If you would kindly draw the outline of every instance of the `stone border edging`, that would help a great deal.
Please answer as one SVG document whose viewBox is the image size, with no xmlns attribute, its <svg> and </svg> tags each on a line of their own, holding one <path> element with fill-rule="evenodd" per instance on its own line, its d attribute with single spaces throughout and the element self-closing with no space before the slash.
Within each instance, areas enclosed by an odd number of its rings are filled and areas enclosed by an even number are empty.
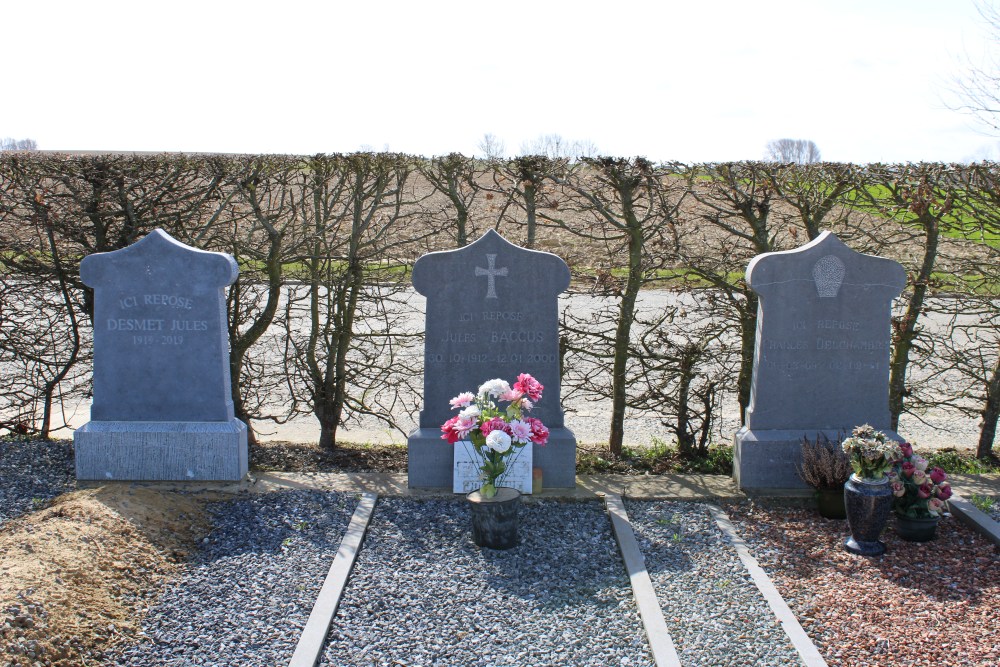
<svg viewBox="0 0 1000 667">
<path fill-rule="evenodd" d="M 960 495 L 955 494 L 947 501 L 950 507 L 960 520 L 981 534 L 996 545 L 1000 546 L 1000 524 Z"/>
<path fill-rule="evenodd" d="M 705 503 L 717 524 L 736 551 L 755 584 L 762 594 L 806 667 L 827 667 L 827 663 L 802 627 L 765 572 L 751 553 L 746 544 L 738 534 L 727 514 L 719 507 L 710 503 Z"/>
<path fill-rule="evenodd" d="M 378 498 L 377 494 L 365 492 L 362 496 L 343 538 L 340 546 L 321 589 L 289 663 L 289 667 L 315 667 L 323 648 L 329 629 L 357 557 Z"/>
<path fill-rule="evenodd" d="M 629 576 L 632 590 L 645 631 L 650 649 L 657 667 L 680 667 L 681 664 L 672 641 L 657 597 L 645 565 L 645 561 L 637 542 L 621 497 L 616 494 L 604 494 L 604 500 L 606 509 L 611 519 L 613 530 Z"/>
</svg>

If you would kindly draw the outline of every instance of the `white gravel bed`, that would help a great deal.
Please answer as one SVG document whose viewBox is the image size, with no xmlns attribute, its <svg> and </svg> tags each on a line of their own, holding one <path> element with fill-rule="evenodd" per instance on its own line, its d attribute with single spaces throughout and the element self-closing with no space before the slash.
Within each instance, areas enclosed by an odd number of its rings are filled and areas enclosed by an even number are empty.
<svg viewBox="0 0 1000 667">
<path fill-rule="evenodd" d="M 379 499 L 365 542 L 327 639 L 321 664 L 333 667 L 387 665 L 454 667 L 513 665 L 521 667 L 561 665 L 588 666 L 645 666 L 653 664 L 626 574 L 604 508 L 597 502 L 566 503 L 532 500 L 520 506 L 520 545 L 505 552 L 479 548 L 472 542 L 470 516 L 465 499 L 423 501 Z"/>
<path fill-rule="evenodd" d="M 747 665 L 782 667 L 801 663 L 800 658 L 733 548 L 729 543 L 704 504 L 663 501 L 625 501 L 626 509 L 634 529 L 671 636 L 682 664 L 721 667 L 743 667 Z"/>
<path fill-rule="evenodd" d="M 37 509 L 54 497 L 74 489 L 76 485 L 73 452 L 71 444 L 64 441 L 24 441 L 5 439 L 0 441 L 0 524 Z"/>
<path fill-rule="evenodd" d="M 177 667 L 193 665 L 228 667 L 269 667 L 288 663 L 357 503 L 356 496 L 331 492 L 295 491 L 250 496 L 214 505 L 211 510 L 215 527 L 183 574 L 169 585 L 143 622 L 144 641 L 112 652 L 108 665 Z"/>
</svg>

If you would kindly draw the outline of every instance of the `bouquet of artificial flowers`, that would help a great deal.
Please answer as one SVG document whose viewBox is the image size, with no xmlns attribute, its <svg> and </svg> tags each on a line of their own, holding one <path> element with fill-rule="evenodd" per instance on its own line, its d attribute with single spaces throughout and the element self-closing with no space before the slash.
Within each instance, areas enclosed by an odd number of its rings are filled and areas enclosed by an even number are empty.
<svg viewBox="0 0 1000 667">
<path fill-rule="evenodd" d="M 893 469 L 889 474 L 889 479 L 894 495 L 893 509 L 897 514 L 911 518 L 925 518 L 940 515 L 945 509 L 945 502 L 953 495 L 950 486 L 946 481 L 947 475 L 941 468 L 935 467 L 928 471 L 928 461 L 915 453 L 909 443 L 904 442 L 899 445 L 903 456 L 894 463 Z"/>
<path fill-rule="evenodd" d="M 490 380 L 481 385 L 476 393 L 465 392 L 450 400 L 451 407 L 461 411 L 442 425 L 442 438 L 450 443 L 471 442 L 474 458 L 478 461 L 482 483 L 481 492 L 484 497 L 493 497 L 505 478 L 510 466 L 524 447 L 531 443 L 545 446 L 550 433 L 540 420 L 525 415 L 542 396 L 543 386 L 529 374 L 520 374 L 513 387 L 501 379 Z M 504 409 L 497 403 L 508 403 Z"/>
<path fill-rule="evenodd" d="M 894 462 L 903 455 L 898 443 L 887 439 L 886 435 L 866 424 L 853 429 L 852 436 L 843 441 L 842 446 L 843 451 L 850 457 L 851 464 L 856 476 L 862 479 L 879 480 L 892 468 Z"/>
</svg>

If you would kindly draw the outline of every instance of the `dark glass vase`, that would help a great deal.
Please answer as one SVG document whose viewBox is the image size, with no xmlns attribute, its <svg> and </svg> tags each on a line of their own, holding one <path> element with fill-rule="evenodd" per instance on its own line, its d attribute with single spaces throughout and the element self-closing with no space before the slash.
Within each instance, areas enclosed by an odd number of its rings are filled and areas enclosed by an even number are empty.
<svg viewBox="0 0 1000 667">
<path fill-rule="evenodd" d="M 936 530 L 940 517 L 936 516 L 923 517 L 919 518 L 908 517 L 896 514 L 895 531 L 904 540 L 914 542 L 926 542 L 935 539 L 936 535 Z"/>
<path fill-rule="evenodd" d="M 865 479 L 852 475 L 845 484 L 844 489 L 845 504 L 847 519 L 851 534 L 845 541 L 845 549 L 851 553 L 867 556 L 881 556 L 885 551 L 885 544 L 878 539 L 886 525 L 892 508 L 893 498 L 892 490 L 885 476 L 878 480 Z"/>
<path fill-rule="evenodd" d="M 473 542 L 478 546 L 501 550 L 518 546 L 518 512 L 521 501 L 521 493 L 515 489 L 504 487 L 496 488 L 496 495 L 486 499 L 479 490 L 467 494 L 471 512 Z"/>
</svg>

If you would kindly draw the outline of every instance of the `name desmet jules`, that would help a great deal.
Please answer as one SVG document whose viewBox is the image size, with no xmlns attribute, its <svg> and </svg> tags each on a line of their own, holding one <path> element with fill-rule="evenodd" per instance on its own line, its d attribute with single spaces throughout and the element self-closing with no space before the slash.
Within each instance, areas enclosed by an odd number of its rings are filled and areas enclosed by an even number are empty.
<svg viewBox="0 0 1000 667">
<path fill-rule="evenodd" d="M 108 331 L 147 332 L 180 331 L 189 332 L 208 331 L 208 320 L 160 318 L 146 318 L 112 318 L 107 320 Z M 146 294 L 139 296 L 126 296 L 119 299 L 119 305 L 122 309 L 126 310 L 140 306 L 158 306 L 183 310 L 190 310 L 193 306 L 193 299 L 189 297 L 163 294 Z"/>
</svg>

